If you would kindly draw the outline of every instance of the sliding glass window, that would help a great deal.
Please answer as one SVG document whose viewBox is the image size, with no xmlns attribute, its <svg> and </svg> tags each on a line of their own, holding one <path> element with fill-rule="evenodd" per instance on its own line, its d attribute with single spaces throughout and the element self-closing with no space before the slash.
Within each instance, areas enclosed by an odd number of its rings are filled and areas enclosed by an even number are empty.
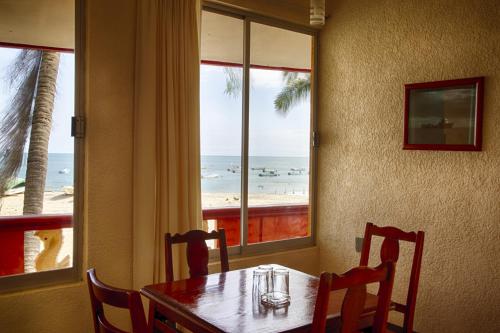
<svg viewBox="0 0 500 333">
<path fill-rule="evenodd" d="M 80 278 L 80 260 L 78 212 L 79 205 L 78 184 L 80 177 L 77 161 L 81 158 L 79 140 L 75 140 L 72 134 L 84 135 L 77 130 L 79 122 L 75 122 L 75 79 L 76 75 L 75 46 L 75 2 L 67 1 L 55 11 L 45 2 L 28 7 L 16 3 L 0 14 L 6 33 L 0 32 L 0 291 L 13 290 L 73 281 Z M 56 22 L 52 27 L 43 22 Z"/>
<path fill-rule="evenodd" d="M 205 8 L 202 14 L 201 91 L 201 130 L 203 226 L 205 230 L 225 229 L 229 246 L 238 247 L 233 253 L 249 253 L 311 245 L 313 241 L 313 178 L 314 152 L 312 148 L 313 118 L 313 90 L 312 78 L 315 33 L 257 17 L 248 16 L 244 13 L 227 13 Z"/>
</svg>

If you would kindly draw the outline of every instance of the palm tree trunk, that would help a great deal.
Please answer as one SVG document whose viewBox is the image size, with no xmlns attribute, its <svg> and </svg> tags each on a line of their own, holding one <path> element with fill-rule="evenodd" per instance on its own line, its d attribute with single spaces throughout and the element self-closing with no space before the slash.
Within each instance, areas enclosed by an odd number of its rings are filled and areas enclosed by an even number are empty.
<svg viewBox="0 0 500 333">
<path fill-rule="evenodd" d="M 60 55 L 56 52 L 44 52 L 42 54 L 40 69 L 38 76 L 35 101 L 32 120 L 27 164 L 24 200 L 23 215 L 41 214 L 43 210 L 43 206 L 44 194 L 48 163 L 48 147 L 52 121 L 52 114 L 54 103 Z M 25 232 L 25 272 L 32 272 L 35 270 L 34 265 L 34 260 L 39 251 L 40 241 L 32 232 Z"/>
</svg>

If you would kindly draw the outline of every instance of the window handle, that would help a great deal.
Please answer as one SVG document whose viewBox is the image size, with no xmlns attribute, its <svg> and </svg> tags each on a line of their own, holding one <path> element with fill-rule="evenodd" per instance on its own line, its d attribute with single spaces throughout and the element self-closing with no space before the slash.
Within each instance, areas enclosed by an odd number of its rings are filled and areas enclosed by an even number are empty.
<svg viewBox="0 0 500 333">
<path fill-rule="evenodd" d="M 84 117 L 80 117 L 74 116 L 71 119 L 71 136 L 77 138 L 83 138 L 85 135 L 85 121 Z"/>
</svg>

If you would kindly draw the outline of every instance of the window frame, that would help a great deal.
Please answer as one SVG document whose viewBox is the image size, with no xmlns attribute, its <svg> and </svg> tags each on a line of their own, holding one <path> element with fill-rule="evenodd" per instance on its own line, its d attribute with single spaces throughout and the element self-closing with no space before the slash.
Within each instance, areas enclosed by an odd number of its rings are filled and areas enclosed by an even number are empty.
<svg viewBox="0 0 500 333">
<path fill-rule="evenodd" d="M 317 158 L 318 152 L 317 135 L 317 114 L 318 98 L 317 94 L 318 78 L 318 69 L 319 31 L 313 28 L 262 15 L 207 1 L 203 1 L 202 10 L 213 13 L 241 19 L 244 26 L 243 33 L 243 71 L 242 94 L 242 127 L 241 170 L 240 245 L 228 248 L 228 254 L 233 258 L 244 257 L 316 246 L 316 225 L 317 215 L 316 211 L 317 185 Z M 310 145 L 309 164 L 310 168 L 309 187 L 309 196 L 310 236 L 301 238 L 296 238 L 252 244 L 248 244 L 248 168 L 249 106 L 250 48 L 250 29 L 251 23 L 256 23 L 309 35 L 312 39 L 311 60 L 310 125 Z M 219 260 L 219 250 L 210 250 L 210 260 Z"/>
<path fill-rule="evenodd" d="M 85 157 L 84 152 L 84 135 L 73 136 L 74 142 L 74 184 L 73 227 L 73 263 L 72 267 L 47 271 L 4 276 L 0 278 L 0 294 L 32 289 L 78 282 L 83 280 L 82 274 L 83 256 L 83 232 L 84 166 Z M 70 49 L 11 43 L 0 43 L 2 47 L 24 48 L 44 50 L 58 51 L 62 53 L 74 53 L 75 57 L 74 117 L 84 119 L 85 113 L 85 93 L 84 89 L 85 85 L 84 77 L 85 69 L 84 57 L 85 43 L 85 19 L 84 15 L 85 11 L 85 0 L 75 0 L 75 50 Z"/>
</svg>

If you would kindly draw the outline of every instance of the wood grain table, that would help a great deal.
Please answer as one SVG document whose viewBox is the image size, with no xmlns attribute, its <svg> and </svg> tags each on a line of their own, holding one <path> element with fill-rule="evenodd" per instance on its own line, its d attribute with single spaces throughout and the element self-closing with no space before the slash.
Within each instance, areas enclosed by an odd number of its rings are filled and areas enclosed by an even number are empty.
<svg viewBox="0 0 500 333">
<path fill-rule="evenodd" d="M 142 288 L 141 293 L 150 300 L 150 322 L 155 322 L 160 329 L 163 324 L 157 319 L 164 316 L 195 332 L 306 332 L 310 330 L 312 322 L 319 278 L 291 269 L 289 278 L 291 302 L 288 306 L 276 309 L 265 307 L 252 297 L 253 271 L 256 267 L 245 269 L 213 274 L 207 276 L 151 285 Z M 330 296 L 328 327 L 335 329 L 339 324 L 339 315 L 345 291 L 333 291 Z M 377 302 L 377 296 L 368 294 L 365 306 L 364 318 L 367 319 L 374 314 Z M 279 265 L 272 265 L 276 267 L 287 268 Z"/>
</svg>

